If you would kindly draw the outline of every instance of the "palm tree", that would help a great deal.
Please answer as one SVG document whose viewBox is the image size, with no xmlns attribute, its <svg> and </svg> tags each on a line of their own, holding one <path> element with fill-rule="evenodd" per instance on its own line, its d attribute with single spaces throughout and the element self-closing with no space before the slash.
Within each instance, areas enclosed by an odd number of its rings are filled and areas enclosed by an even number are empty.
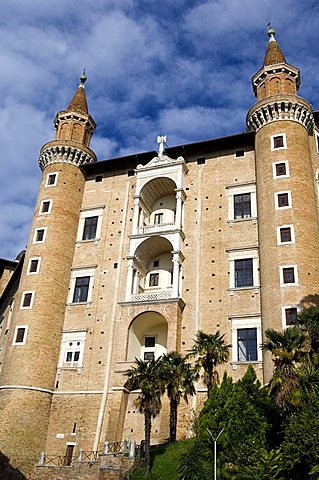
<svg viewBox="0 0 319 480">
<path fill-rule="evenodd" d="M 136 358 L 135 361 L 136 366 L 126 371 L 125 374 L 128 378 L 124 386 L 130 391 L 139 389 L 140 391 L 135 403 L 140 413 L 144 414 L 145 451 L 145 470 L 148 475 L 150 469 L 150 443 L 152 419 L 156 417 L 160 412 L 161 408 L 161 397 L 164 391 L 164 387 L 159 374 L 159 369 L 162 358 L 145 361 Z"/>
<path fill-rule="evenodd" d="M 262 345 L 262 350 L 272 353 L 275 368 L 273 376 L 269 384 L 269 392 L 273 394 L 276 402 L 285 411 L 289 411 L 292 407 L 296 407 L 300 402 L 300 379 L 298 373 L 298 368 L 300 364 L 307 356 L 306 336 L 302 332 L 300 327 L 297 325 L 280 332 L 270 329 L 265 331 L 266 340 Z"/>
<path fill-rule="evenodd" d="M 162 356 L 160 369 L 162 380 L 165 385 L 166 392 L 170 402 L 170 442 L 176 442 L 177 414 L 178 406 L 182 397 L 187 403 L 188 399 L 188 395 L 194 395 L 196 391 L 194 383 L 197 377 L 196 371 L 190 364 L 186 362 L 186 357 L 179 353 L 175 352 L 171 352 Z"/>
<path fill-rule="evenodd" d="M 219 330 L 214 334 L 208 334 L 201 330 L 199 330 L 196 335 L 192 349 L 189 352 L 189 356 L 197 357 L 195 362 L 198 367 L 202 367 L 204 370 L 203 380 L 207 388 L 207 396 L 209 397 L 211 391 L 214 384 L 219 383 L 218 373 L 216 369 L 217 366 L 228 361 L 230 352 L 231 345 L 227 345 L 225 342 L 224 337 Z"/>
</svg>

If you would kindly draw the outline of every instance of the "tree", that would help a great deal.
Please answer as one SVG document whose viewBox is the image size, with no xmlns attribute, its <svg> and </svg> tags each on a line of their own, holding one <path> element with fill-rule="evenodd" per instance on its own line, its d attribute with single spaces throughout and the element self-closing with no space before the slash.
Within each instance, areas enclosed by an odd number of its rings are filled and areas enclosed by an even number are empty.
<svg viewBox="0 0 319 480">
<path fill-rule="evenodd" d="M 198 479 L 207 480 L 212 478 L 213 452 L 213 443 L 208 433 L 207 428 L 213 433 L 225 429 L 218 441 L 218 449 L 217 462 L 218 478 L 225 480 L 238 478 L 254 478 L 252 475 L 248 477 L 248 472 L 252 473 L 257 471 L 260 476 L 256 478 L 264 479 L 263 474 L 272 470 L 273 476 L 269 479 L 280 480 L 280 459 L 266 454 L 270 449 L 277 448 L 276 442 L 277 432 L 273 425 L 278 426 L 278 410 L 276 405 L 257 379 L 253 367 L 249 367 L 243 378 L 235 383 L 225 374 L 220 386 L 215 384 L 207 401 L 200 415 L 198 435 L 188 452 L 183 456 L 180 467 L 180 478 L 184 480 Z M 258 470 L 254 470 L 258 460 L 260 464 Z M 245 468 L 247 477 L 241 476 Z M 264 463 L 260 459 L 264 457 Z"/>
<path fill-rule="evenodd" d="M 297 324 L 301 327 L 303 331 L 307 336 L 309 344 L 309 350 L 310 356 L 317 354 L 319 354 L 319 308 L 313 306 L 308 308 L 303 309 L 301 313 L 298 315 L 298 319 Z"/>
<path fill-rule="evenodd" d="M 297 325 L 280 332 L 270 329 L 265 331 L 266 340 L 262 345 L 262 350 L 272 353 L 275 368 L 273 376 L 269 384 L 269 390 L 274 396 L 276 402 L 286 413 L 300 405 L 300 379 L 298 375 L 298 367 L 301 361 L 305 359 L 307 355 L 306 337 L 303 333 L 300 327 Z"/>
<path fill-rule="evenodd" d="M 176 442 L 177 414 L 178 406 L 182 397 L 187 403 L 188 399 L 188 395 L 194 395 L 196 392 L 194 382 L 197 376 L 194 368 L 186 361 L 186 357 L 176 352 L 171 352 L 161 357 L 160 374 L 166 390 L 170 403 L 170 442 Z"/>
<path fill-rule="evenodd" d="M 229 357 L 229 351 L 232 345 L 226 345 L 223 334 L 222 336 L 218 330 L 215 334 L 208 334 L 201 330 L 199 330 L 196 335 L 192 349 L 189 352 L 189 356 L 193 357 L 197 357 L 195 361 L 196 364 L 204 369 L 204 373 L 203 378 L 204 382 L 207 387 L 207 396 L 209 396 L 213 386 L 219 382 L 218 373 L 216 369 L 218 365 L 222 364 L 228 361 Z"/>
<path fill-rule="evenodd" d="M 145 449 L 145 470 L 147 475 L 150 470 L 150 443 L 152 419 L 156 417 L 160 412 L 161 408 L 161 397 L 164 390 L 164 386 L 159 373 L 161 358 L 144 361 L 136 358 L 135 361 L 136 366 L 126 371 L 125 374 L 128 378 L 124 386 L 130 391 L 140 389 L 140 392 L 136 400 L 136 406 L 140 413 L 144 414 Z"/>
<path fill-rule="evenodd" d="M 315 475 L 319 461 L 319 401 L 317 393 L 314 392 L 308 402 L 301 411 L 294 414 L 290 417 L 285 429 L 285 438 L 282 446 L 282 450 L 285 458 L 289 476 L 287 477 L 296 480 L 305 480 L 309 478 L 317 478 Z"/>
</svg>

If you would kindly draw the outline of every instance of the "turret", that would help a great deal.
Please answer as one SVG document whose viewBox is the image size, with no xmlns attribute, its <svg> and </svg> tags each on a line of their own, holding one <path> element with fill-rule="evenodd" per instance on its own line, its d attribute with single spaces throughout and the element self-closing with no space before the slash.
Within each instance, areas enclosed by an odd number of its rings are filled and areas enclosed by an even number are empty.
<svg viewBox="0 0 319 480">
<path fill-rule="evenodd" d="M 27 471 L 30 465 L 35 464 L 40 451 L 44 449 L 46 439 L 51 401 L 53 393 L 70 276 L 85 180 L 81 167 L 83 164 L 96 161 L 95 153 L 88 146 L 96 125 L 88 112 L 84 83 L 87 78 L 83 75 L 79 86 L 67 109 L 57 114 L 55 119 L 56 139 L 46 144 L 41 150 L 39 164 L 43 173 L 34 215 L 19 289 L 15 301 L 2 372 L 0 379 L 0 408 L 1 412 L 0 447 L 1 452 L 8 457 L 12 464 L 24 465 L 23 470 Z"/>
<path fill-rule="evenodd" d="M 316 266 L 319 237 L 316 194 L 314 186 L 314 174 L 311 149 L 314 122 L 311 104 L 297 95 L 300 82 L 300 74 L 298 69 L 287 62 L 275 38 L 275 32 L 269 25 L 268 34 L 270 38 L 262 68 L 253 77 L 253 88 L 258 101 L 249 111 L 247 117 L 247 128 L 256 132 L 255 148 L 260 268 L 262 325 L 264 334 L 268 328 L 282 329 L 288 328 L 295 322 L 302 300 L 307 296 L 317 292 L 319 281 L 319 273 Z M 272 360 L 267 354 L 264 359 L 265 381 L 268 381 L 272 373 Z"/>
</svg>

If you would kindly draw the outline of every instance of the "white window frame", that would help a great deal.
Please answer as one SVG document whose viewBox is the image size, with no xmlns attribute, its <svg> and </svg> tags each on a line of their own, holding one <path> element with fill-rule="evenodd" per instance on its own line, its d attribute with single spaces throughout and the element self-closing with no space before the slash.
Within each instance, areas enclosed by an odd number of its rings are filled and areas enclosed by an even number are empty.
<svg viewBox="0 0 319 480">
<path fill-rule="evenodd" d="M 33 307 L 34 300 L 35 296 L 35 291 L 23 291 L 21 296 L 20 309 L 26 310 L 27 309 L 32 309 Z M 26 294 L 31 294 L 31 301 L 29 306 L 23 306 L 24 299 Z"/>
<path fill-rule="evenodd" d="M 87 330 L 77 330 L 73 331 L 62 331 L 62 338 L 61 342 L 59 359 L 58 364 L 58 374 L 60 369 L 76 369 L 80 370 L 83 365 L 83 360 Z M 78 347 L 80 352 L 79 359 L 77 362 L 66 362 L 66 357 L 68 350 L 69 352 L 68 345 L 71 341 L 76 343 L 79 342 L 82 344 Z"/>
<path fill-rule="evenodd" d="M 34 233 L 33 240 L 33 244 L 41 244 L 45 242 L 46 238 L 47 231 L 47 227 L 40 227 L 36 228 Z M 36 241 L 37 233 L 39 230 L 44 230 L 44 232 L 43 239 L 40 241 Z"/>
<path fill-rule="evenodd" d="M 26 325 L 17 325 L 15 328 L 13 339 L 13 341 L 12 345 L 17 346 L 24 346 L 26 343 L 27 336 L 28 330 L 28 326 Z M 16 341 L 18 330 L 18 329 L 22 329 L 20 328 L 24 328 L 25 332 L 24 333 L 23 342 L 18 342 Z"/>
<path fill-rule="evenodd" d="M 59 172 L 51 172 L 47 174 L 45 183 L 45 187 L 55 187 L 57 185 L 58 175 L 59 177 Z M 50 174 L 51 175 L 56 175 L 55 179 L 55 183 L 53 184 L 48 184 Z"/>
<path fill-rule="evenodd" d="M 91 267 L 74 268 L 71 272 L 70 288 L 68 301 L 68 305 L 80 305 L 87 304 L 91 303 L 92 299 L 93 287 L 94 279 L 96 270 L 96 266 L 89 266 Z M 73 299 L 76 282 L 76 279 L 81 277 L 90 277 L 87 300 L 84 302 L 73 302 Z"/>
<path fill-rule="evenodd" d="M 292 264 L 294 265 L 284 265 L 279 267 L 280 281 L 280 286 L 283 287 L 298 286 L 298 269 L 296 264 Z M 294 268 L 294 279 L 295 279 L 294 283 L 284 283 L 284 279 L 283 270 L 288 268 Z"/>
<path fill-rule="evenodd" d="M 280 245 L 287 245 L 294 244 L 295 242 L 295 233 L 294 226 L 293 224 L 289 224 L 287 225 L 281 225 L 277 227 L 277 244 Z M 290 228 L 291 236 L 291 240 L 287 242 L 282 242 L 281 239 L 280 230 L 283 228 Z"/>
<path fill-rule="evenodd" d="M 282 326 L 285 330 L 285 328 L 290 328 L 294 325 L 287 325 L 286 322 L 286 313 L 285 315 L 286 309 L 296 308 L 297 310 L 297 316 L 301 311 L 301 305 L 299 304 L 292 304 L 290 305 L 286 305 L 282 306 Z"/>
<path fill-rule="evenodd" d="M 273 178 L 276 179 L 284 178 L 288 178 L 290 177 L 289 164 L 288 160 L 281 160 L 279 161 L 273 162 L 272 166 L 273 168 Z M 286 170 L 286 174 L 284 175 L 277 175 L 276 172 L 276 166 L 279 164 L 285 164 Z"/>
<path fill-rule="evenodd" d="M 39 215 L 49 215 L 51 213 L 52 207 L 52 199 L 44 199 L 43 201 L 42 199 L 39 210 Z M 44 202 L 45 203 L 48 202 L 49 202 L 49 208 L 47 212 L 42 212 Z"/>
<path fill-rule="evenodd" d="M 158 358 L 157 357 L 157 335 L 152 333 L 148 333 L 143 335 L 143 345 L 141 349 L 141 359 L 144 360 L 144 354 L 147 353 L 154 353 L 154 359 Z M 155 339 L 155 343 L 154 347 L 145 347 L 145 338 L 148 337 L 154 337 Z"/>
<path fill-rule="evenodd" d="M 28 260 L 27 275 L 37 275 L 39 273 L 41 262 L 41 257 L 30 257 L 29 262 Z M 31 262 L 33 261 L 36 260 L 38 261 L 37 266 L 37 270 L 35 272 L 31 272 L 30 270 L 31 266 Z"/>
<path fill-rule="evenodd" d="M 271 151 L 276 151 L 280 150 L 287 149 L 287 141 L 286 134 L 284 133 L 276 133 L 278 134 L 271 135 Z M 275 148 L 274 145 L 274 138 L 281 136 L 283 137 L 283 147 L 279 147 Z"/>
<path fill-rule="evenodd" d="M 250 289 L 259 289 L 260 285 L 259 272 L 259 258 L 258 247 L 247 247 L 247 249 L 233 248 L 235 249 L 227 249 L 229 265 L 229 289 L 230 293 L 237 291 L 245 290 Z M 253 286 L 235 287 L 235 260 L 243 260 L 246 259 L 253 259 Z"/>
<path fill-rule="evenodd" d="M 231 226 L 235 222 L 247 221 L 256 220 L 257 218 L 257 211 L 256 190 L 256 186 L 255 182 L 246 183 L 241 185 L 230 185 L 225 188 L 228 190 L 228 222 Z M 251 216 L 247 218 L 243 218 L 235 219 L 234 210 L 234 196 L 237 195 L 250 194 L 251 200 Z"/>
<path fill-rule="evenodd" d="M 101 233 L 102 219 L 105 207 L 105 205 L 101 206 L 81 209 L 76 242 L 78 243 L 82 243 L 96 241 L 100 240 Z M 98 215 L 98 219 L 96 232 L 96 236 L 94 239 L 82 240 L 84 229 L 85 219 L 90 217 L 94 217 Z"/>
<path fill-rule="evenodd" d="M 289 190 L 285 190 L 283 191 L 279 191 L 275 192 L 275 209 L 278 210 L 284 210 L 292 208 L 292 200 L 291 191 Z M 281 194 L 288 194 L 288 206 L 279 206 L 279 202 L 278 195 L 280 195 Z"/>
<path fill-rule="evenodd" d="M 262 362 L 262 350 L 261 348 L 262 340 L 261 317 L 256 315 L 257 316 L 248 316 L 234 317 L 230 317 L 231 324 L 232 346 L 232 359 L 231 364 L 234 365 L 250 363 L 254 364 Z M 238 361 L 238 330 L 246 328 L 257 328 L 257 360 L 244 362 L 242 361 Z"/>
</svg>

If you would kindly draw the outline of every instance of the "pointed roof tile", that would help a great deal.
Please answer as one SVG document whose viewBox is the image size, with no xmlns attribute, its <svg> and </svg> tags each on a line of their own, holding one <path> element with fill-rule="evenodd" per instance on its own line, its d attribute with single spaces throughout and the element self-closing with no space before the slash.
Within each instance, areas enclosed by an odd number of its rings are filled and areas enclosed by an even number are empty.
<svg viewBox="0 0 319 480">
<path fill-rule="evenodd" d="M 265 66 L 282 63 L 286 63 L 285 57 L 284 56 L 276 40 L 275 39 L 275 31 L 269 24 L 268 27 L 268 34 L 270 38 L 264 60 L 263 65 Z"/>
<path fill-rule="evenodd" d="M 88 115 L 88 107 L 85 90 L 84 84 L 86 80 L 85 71 L 84 71 L 81 77 L 81 82 L 76 91 L 69 105 L 66 109 L 65 111 L 73 111 Z"/>
</svg>

